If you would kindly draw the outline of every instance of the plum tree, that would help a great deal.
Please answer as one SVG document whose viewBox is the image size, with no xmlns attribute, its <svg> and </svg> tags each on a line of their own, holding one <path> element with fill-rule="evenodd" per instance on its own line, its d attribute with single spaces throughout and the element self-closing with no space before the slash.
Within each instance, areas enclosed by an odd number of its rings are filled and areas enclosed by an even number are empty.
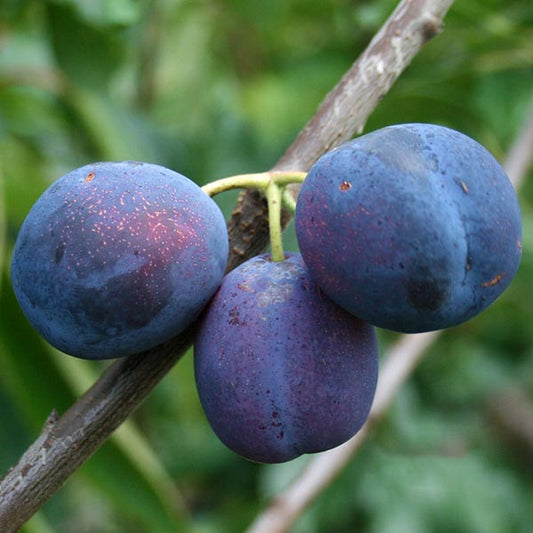
<svg viewBox="0 0 533 533">
<path fill-rule="evenodd" d="M 195 346 L 195 376 L 201 402 L 214 431 L 229 448 L 251 460 L 268 463 L 287 461 L 304 453 L 318 452 L 339 445 L 357 432 L 366 420 L 371 406 L 376 386 L 378 363 L 376 338 L 372 326 L 351 315 L 332 302 L 311 280 L 299 254 L 287 254 L 284 261 L 273 261 L 267 253 L 249 260 L 228 274 L 200 320 Z"/>
<path fill-rule="evenodd" d="M 136 162 L 102 162 L 88 165 L 72 171 L 53 183 L 38 200 L 27 215 L 16 241 L 11 270 L 15 294 L 29 321 L 52 345 L 69 354 L 90 359 L 124 356 L 153 347 L 178 334 L 193 322 L 218 287 L 224 274 L 228 255 L 228 238 L 224 218 L 215 202 L 193 182 L 180 174 L 158 165 Z"/>
<path fill-rule="evenodd" d="M 512 185 L 496 159 L 480 144 L 463 134 L 445 127 L 427 124 L 405 124 L 387 127 L 357 138 L 322 156 L 311 169 L 302 186 L 295 211 L 295 225 L 300 251 L 314 281 L 338 304 L 355 315 L 377 326 L 408 333 L 446 328 L 466 321 L 486 308 L 504 291 L 517 271 L 521 256 L 521 221 L 519 205 Z"/>
</svg>

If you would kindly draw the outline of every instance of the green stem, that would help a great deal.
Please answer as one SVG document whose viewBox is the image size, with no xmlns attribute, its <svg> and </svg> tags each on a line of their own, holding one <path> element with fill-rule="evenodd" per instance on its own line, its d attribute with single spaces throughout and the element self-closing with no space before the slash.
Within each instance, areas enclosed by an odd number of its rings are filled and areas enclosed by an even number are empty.
<svg viewBox="0 0 533 533">
<path fill-rule="evenodd" d="M 302 182 L 306 178 L 307 172 L 291 171 L 272 171 L 262 173 L 244 174 L 227 177 L 214 181 L 203 186 L 202 190 L 211 197 L 222 192 L 238 188 L 254 188 L 263 191 L 266 196 L 268 205 L 269 227 L 271 246 L 271 256 L 273 261 L 283 261 L 285 257 L 282 244 L 281 215 L 282 203 L 289 210 L 294 212 L 296 203 L 285 188 L 289 184 Z"/>
<path fill-rule="evenodd" d="M 253 188 L 265 191 L 272 179 L 279 187 L 294 183 L 301 183 L 305 178 L 308 173 L 297 171 L 274 171 L 270 172 L 243 174 L 228 177 L 217 180 L 207 184 L 202 187 L 203 191 L 210 196 L 212 196 L 228 190 L 239 188 Z"/>
<path fill-rule="evenodd" d="M 273 261 L 283 261 L 285 257 L 282 244 L 281 227 L 281 210 L 282 194 L 280 186 L 272 179 L 269 183 L 265 192 L 268 204 L 269 229 L 271 245 L 271 256 Z"/>
<path fill-rule="evenodd" d="M 241 174 L 220 179 L 202 186 L 202 190 L 211 197 L 222 192 L 238 188 L 255 188 L 265 191 L 271 179 L 269 171 L 263 173 Z"/>
<path fill-rule="evenodd" d="M 288 185 L 294 183 L 302 183 L 307 175 L 307 172 L 299 171 L 272 171 L 268 173 L 277 185 L 282 186 Z"/>
<path fill-rule="evenodd" d="M 295 213 L 296 206 L 296 202 L 288 190 L 284 188 L 282 192 L 282 201 L 283 207 L 293 214 Z"/>
</svg>

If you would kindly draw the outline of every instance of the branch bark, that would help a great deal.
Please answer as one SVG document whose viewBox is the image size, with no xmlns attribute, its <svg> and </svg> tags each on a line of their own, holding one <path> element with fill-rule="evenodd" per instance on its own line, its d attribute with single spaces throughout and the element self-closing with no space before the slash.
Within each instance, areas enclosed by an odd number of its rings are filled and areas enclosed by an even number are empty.
<svg viewBox="0 0 533 533">
<path fill-rule="evenodd" d="M 142 354 L 118 360 L 101 377 L 63 416 L 52 415 L 46 423 L 42 433 L 23 455 L 17 465 L 8 471 L 0 483 L 0 531 L 7 533 L 17 531 L 62 485 L 68 478 L 110 435 L 134 410 L 191 345 L 194 334 L 193 327 L 172 341 Z M 441 29 L 442 19 L 454 0 L 402 0 L 391 16 L 348 72 L 326 98 L 314 116 L 273 169 L 307 170 L 321 154 L 362 131 L 369 115 L 422 46 Z M 247 191 L 241 195 L 228 226 L 230 241 L 229 270 L 248 258 L 264 250 L 268 242 L 268 225 L 266 205 L 263 196 L 255 191 Z M 288 222 L 288 214 L 284 215 L 284 223 Z"/>
<path fill-rule="evenodd" d="M 286 533 L 302 513 L 338 475 L 353 457 L 364 442 L 371 430 L 384 416 L 397 394 L 431 346 L 443 332 L 436 331 L 416 335 L 402 335 L 390 350 L 380 371 L 375 399 L 367 422 L 354 437 L 339 447 L 317 455 L 285 490 L 276 496 L 256 518 L 246 533 Z M 533 101 L 524 123 L 503 164 L 504 169 L 516 189 L 521 186 L 533 162 Z M 523 406 L 517 415 L 510 417 L 508 412 L 502 409 L 502 402 L 495 402 L 490 404 L 493 420 L 525 448 L 530 452 L 533 448 L 533 414 Z"/>
</svg>

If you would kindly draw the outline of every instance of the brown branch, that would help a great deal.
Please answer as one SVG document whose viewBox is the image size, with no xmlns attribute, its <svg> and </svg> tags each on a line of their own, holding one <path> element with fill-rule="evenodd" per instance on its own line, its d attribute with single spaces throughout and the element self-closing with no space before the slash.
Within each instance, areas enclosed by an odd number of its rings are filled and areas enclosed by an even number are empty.
<svg viewBox="0 0 533 533">
<path fill-rule="evenodd" d="M 190 329 L 171 342 L 142 354 L 117 361 L 102 376 L 63 416 L 50 418 L 40 436 L 2 480 L 0 484 L 0 531 L 7 533 L 18 530 L 59 488 L 68 478 L 109 436 L 132 412 L 188 348 L 193 340 L 193 330 Z M 337 86 L 328 96 L 315 115 L 278 163 L 275 169 L 307 170 L 322 153 L 361 131 L 369 115 L 386 92 L 426 41 L 440 30 L 442 18 L 454 0 L 403 0 L 367 48 Z M 265 248 L 268 238 L 267 214 L 263 198 L 255 190 L 242 194 L 228 226 L 231 246 L 229 269 Z"/>
<path fill-rule="evenodd" d="M 264 511 L 257 516 L 247 533 L 286 533 L 301 514 L 325 489 L 337 476 L 354 456 L 365 440 L 374 426 L 382 419 L 404 383 L 410 376 L 431 345 L 437 340 L 443 331 L 435 331 L 416 335 L 402 335 L 389 351 L 380 372 L 376 394 L 370 414 L 366 424 L 354 437 L 339 447 L 317 455 L 291 484 L 271 501 Z M 513 440 L 513 444 L 528 452 L 530 462 L 533 448 L 533 414 L 522 401 L 513 416 L 509 416 L 509 406 L 502 407 L 503 402 L 497 401 L 491 403 L 492 421 Z M 533 162 L 533 103 L 524 123 L 503 164 L 505 170 L 517 190 L 523 182 Z M 517 398 L 513 396 L 515 406 L 519 405 Z"/>
</svg>

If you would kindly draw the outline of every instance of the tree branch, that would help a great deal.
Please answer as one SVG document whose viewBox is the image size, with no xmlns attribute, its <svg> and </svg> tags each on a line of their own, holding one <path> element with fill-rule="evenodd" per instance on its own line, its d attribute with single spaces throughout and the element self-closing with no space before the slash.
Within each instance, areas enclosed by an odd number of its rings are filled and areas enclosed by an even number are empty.
<svg viewBox="0 0 533 533">
<path fill-rule="evenodd" d="M 354 437 L 339 447 L 317 455 L 285 490 L 274 498 L 248 529 L 246 533 L 286 533 L 301 514 L 336 477 L 354 456 L 367 437 L 373 427 L 381 420 L 398 393 L 428 349 L 443 332 L 436 331 L 414 335 L 402 335 L 390 350 L 380 371 L 375 399 L 367 422 Z M 516 140 L 510 149 L 503 166 L 513 185 L 518 189 L 523 182 L 533 162 L 533 101 L 531 108 Z M 530 448 L 533 444 L 532 421 L 531 413 L 524 408 L 504 426 L 508 433 L 514 432 L 522 446 L 526 441 Z M 492 414 L 502 427 L 504 418 L 500 403 L 497 411 L 496 404 L 492 404 Z M 520 426 L 520 421 L 528 421 L 529 427 Z"/>
<path fill-rule="evenodd" d="M 59 488 L 68 478 L 109 436 L 132 412 L 189 347 L 194 336 L 193 327 L 172 341 L 142 354 L 119 360 L 111 366 L 93 386 L 60 418 L 55 415 L 48 420 L 41 435 L 24 454 L 17 465 L 10 469 L 0 483 L 0 531 L 7 533 L 18 530 Z M 315 115 L 276 165 L 275 169 L 307 170 L 321 154 L 361 131 L 370 113 L 427 40 L 440 31 L 442 18 L 454 0 L 403 0 L 357 61 L 328 96 Z M 268 241 L 267 213 L 263 196 L 254 191 L 247 191 L 241 195 L 228 226 L 230 241 L 229 269 L 264 249 Z M 284 224 L 289 220 L 285 213 Z"/>
</svg>

